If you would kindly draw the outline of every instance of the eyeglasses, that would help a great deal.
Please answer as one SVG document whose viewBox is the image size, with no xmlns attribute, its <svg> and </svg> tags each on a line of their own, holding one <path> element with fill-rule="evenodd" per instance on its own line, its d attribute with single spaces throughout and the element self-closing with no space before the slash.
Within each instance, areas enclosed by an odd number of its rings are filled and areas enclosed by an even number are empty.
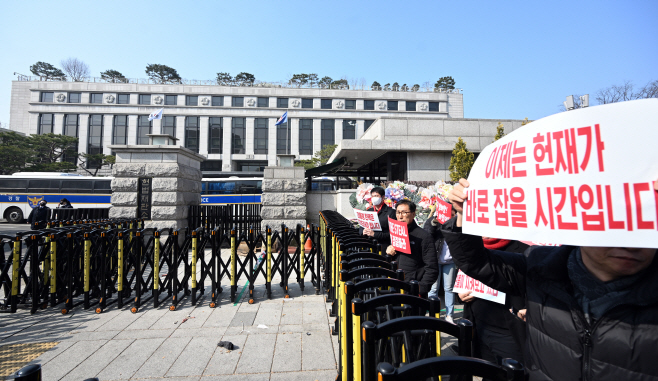
<svg viewBox="0 0 658 381">
<path fill-rule="evenodd" d="M 396 211 L 396 215 L 407 215 L 412 213 L 414 212 L 408 211 Z"/>
</svg>

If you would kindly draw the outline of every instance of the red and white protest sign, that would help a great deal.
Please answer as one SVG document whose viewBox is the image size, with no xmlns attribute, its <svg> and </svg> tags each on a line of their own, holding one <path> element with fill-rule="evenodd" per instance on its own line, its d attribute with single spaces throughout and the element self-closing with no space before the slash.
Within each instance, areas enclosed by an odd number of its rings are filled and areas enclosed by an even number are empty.
<svg viewBox="0 0 658 381">
<path fill-rule="evenodd" d="M 391 244 L 397 251 L 408 254 L 411 254 L 407 225 L 406 223 L 395 220 L 388 218 L 390 236 L 391 238 Z"/>
<path fill-rule="evenodd" d="M 645 99 L 585 108 L 556 114 L 531 123 L 515 131 L 484 148 L 470 172 L 463 221 L 463 233 L 491 237 L 557 244 L 592 246 L 656 247 L 658 240 L 658 192 L 654 191 L 652 182 L 658 179 L 658 151 L 655 146 L 658 139 L 658 99 Z"/>
<path fill-rule="evenodd" d="M 364 228 L 368 228 L 374 231 L 380 231 L 382 230 L 377 213 L 373 211 L 366 211 L 355 209 L 354 208 L 354 212 L 360 226 Z"/>
<path fill-rule="evenodd" d="M 451 218 L 452 205 L 440 199 L 439 198 L 437 205 L 436 212 L 437 210 L 437 221 L 441 224 L 443 224 Z"/>
<path fill-rule="evenodd" d="M 475 279 L 468 276 L 459 269 L 453 288 L 453 292 L 460 293 L 471 291 L 471 295 L 483 299 L 502 304 L 505 304 L 505 293 L 496 290 Z"/>
</svg>

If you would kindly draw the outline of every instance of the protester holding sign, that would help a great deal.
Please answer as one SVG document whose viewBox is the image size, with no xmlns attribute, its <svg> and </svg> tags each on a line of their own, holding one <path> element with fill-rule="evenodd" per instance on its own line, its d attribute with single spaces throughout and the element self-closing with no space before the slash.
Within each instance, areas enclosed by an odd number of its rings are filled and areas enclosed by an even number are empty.
<svg viewBox="0 0 658 381">
<path fill-rule="evenodd" d="M 377 240 L 384 249 L 390 245 L 390 240 L 388 224 L 388 217 L 395 219 L 395 210 L 389 207 L 384 203 L 383 198 L 386 191 L 381 187 L 374 187 L 371 191 L 371 201 L 374 206 L 367 208 L 367 211 L 374 211 L 377 213 L 381 230 L 377 231 L 369 228 L 360 228 L 358 233 L 369 236 Z"/>
<path fill-rule="evenodd" d="M 658 340 L 658 286 L 656 248 L 572 246 L 548 247 L 531 247 L 524 256 L 485 248 L 481 237 L 462 233 L 463 210 L 467 195 L 464 190 L 471 184 L 462 178 L 450 193 L 450 198 L 457 213 L 456 217 L 446 223 L 442 232 L 446 238 L 457 266 L 470 276 L 509 295 L 524 297 L 527 301 L 527 314 L 528 334 L 525 353 L 525 365 L 530 374 L 530 380 L 608 380 L 635 379 L 655 379 L 658 375 L 658 363 L 655 359 L 655 347 Z M 633 242 L 619 241 L 623 245 L 633 246 Z"/>
<path fill-rule="evenodd" d="M 408 200 L 401 200 L 396 206 L 396 216 L 398 221 L 405 223 L 407 228 L 404 234 L 408 235 L 409 248 L 410 254 L 397 250 L 392 246 L 388 247 L 386 252 L 390 255 L 394 255 L 394 260 L 397 261 L 399 268 L 403 270 L 405 274 L 405 281 L 415 280 L 419 282 L 421 296 L 427 297 L 427 293 L 438 278 L 438 265 L 436 259 L 436 253 L 432 236 L 417 225 L 415 221 L 416 213 L 416 205 L 412 202 Z"/>
<path fill-rule="evenodd" d="M 432 286 L 428 294 L 429 297 L 438 297 L 438 290 L 442 279 L 443 280 L 444 298 L 446 309 L 446 321 L 453 322 L 454 303 L 455 295 L 453 292 L 453 286 L 456 278 L 457 270 L 450 254 L 450 251 L 441 232 L 440 226 L 455 214 L 450 205 L 442 201 L 439 205 L 446 204 L 446 209 L 447 215 L 443 214 L 437 207 L 437 217 L 435 218 L 431 215 L 429 219 L 424 223 L 423 229 L 430 233 L 433 239 L 436 252 L 436 258 L 439 270 L 439 276 L 436 281 Z"/>
<path fill-rule="evenodd" d="M 525 300 L 517 295 L 506 295 L 505 305 L 473 296 L 471 291 L 459 293 L 460 298 L 464 303 L 464 312 L 463 317 L 473 322 L 476 334 L 474 340 L 474 346 L 475 356 L 488 361 L 497 362 L 501 359 L 512 358 L 523 363 L 523 347 L 525 343 L 525 323 L 509 310 L 517 311 L 525 308 Z M 484 247 L 490 250 L 501 250 L 512 253 L 524 253 L 529 246 L 523 242 L 483 237 Z"/>
</svg>

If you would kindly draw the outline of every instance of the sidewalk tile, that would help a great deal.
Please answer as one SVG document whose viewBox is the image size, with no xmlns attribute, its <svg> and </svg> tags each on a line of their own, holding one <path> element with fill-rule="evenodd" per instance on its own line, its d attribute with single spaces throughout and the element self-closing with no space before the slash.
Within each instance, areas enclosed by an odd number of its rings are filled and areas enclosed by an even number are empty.
<svg viewBox="0 0 658 381">
<path fill-rule="evenodd" d="M 257 312 L 237 312 L 233 318 L 229 326 L 234 327 L 241 327 L 244 323 L 244 326 L 249 326 L 253 325 Z"/>
<path fill-rule="evenodd" d="M 302 334 L 302 370 L 315 370 L 336 369 L 336 363 L 333 356 L 332 357 L 333 351 L 332 341 L 328 333 L 311 333 L 311 335 Z"/>
<path fill-rule="evenodd" d="M 274 354 L 274 358 L 272 364 L 272 372 L 297 371 L 301 371 L 301 359 L 302 355 L 301 351 L 302 347 L 302 341 L 301 339 L 302 333 L 291 333 L 287 334 L 278 334 Z"/>
<path fill-rule="evenodd" d="M 261 335 L 249 335 L 242 351 L 241 357 L 236 369 L 236 373 L 255 373 L 270 372 L 277 335 L 273 334 L 265 334 Z"/>
<path fill-rule="evenodd" d="M 102 371 L 98 374 L 98 378 L 102 380 L 108 380 L 129 379 L 138 371 L 143 364 L 158 348 L 163 342 L 165 338 L 154 338 L 150 339 L 142 339 L 133 341 L 131 345 L 116 358 Z"/>
<path fill-rule="evenodd" d="M 179 338 L 167 338 L 153 354 L 150 358 L 148 358 L 133 376 L 134 378 L 163 377 L 175 362 L 181 353 L 192 339 L 189 337 L 181 337 Z"/>
<path fill-rule="evenodd" d="M 132 342 L 132 340 L 113 340 L 109 341 L 76 367 L 70 373 L 66 374 L 63 380 L 68 381 L 68 380 L 75 381 L 83 380 L 89 378 L 94 377 L 99 373 L 111 362 L 125 350 Z"/>
<path fill-rule="evenodd" d="M 78 365 L 84 361 L 107 343 L 107 340 L 99 340 L 97 341 L 86 341 L 76 342 L 42 367 L 42 380 L 58 380 L 68 373 Z"/>
<path fill-rule="evenodd" d="M 282 373 L 272 373 L 270 380 L 273 381 L 307 381 L 311 380 L 324 381 L 336 381 L 337 371 L 335 370 L 326 370 L 324 371 L 306 371 L 302 372 Z"/>
<path fill-rule="evenodd" d="M 247 336 L 233 336 L 225 335 L 222 339 L 222 341 L 228 341 L 234 344 L 237 348 L 231 351 L 226 350 L 225 348 L 217 347 L 204 372 L 204 376 L 211 375 L 233 374 L 237 364 L 241 356 Z"/>
<path fill-rule="evenodd" d="M 165 376 L 172 377 L 201 376 L 203 373 L 217 345 L 217 339 L 205 337 L 194 337 L 189 343 L 169 370 Z"/>
</svg>

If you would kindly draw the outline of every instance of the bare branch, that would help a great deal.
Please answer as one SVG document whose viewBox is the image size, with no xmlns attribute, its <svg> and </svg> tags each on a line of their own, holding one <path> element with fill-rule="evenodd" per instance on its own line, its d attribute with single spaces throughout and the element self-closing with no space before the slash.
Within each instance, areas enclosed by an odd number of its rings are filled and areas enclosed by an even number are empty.
<svg viewBox="0 0 658 381">
<path fill-rule="evenodd" d="M 82 81 L 85 77 L 89 77 L 90 73 L 88 65 L 82 61 L 75 58 L 69 58 L 60 62 L 64 70 L 69 76 L 74 81 Z"/>
</svg>

